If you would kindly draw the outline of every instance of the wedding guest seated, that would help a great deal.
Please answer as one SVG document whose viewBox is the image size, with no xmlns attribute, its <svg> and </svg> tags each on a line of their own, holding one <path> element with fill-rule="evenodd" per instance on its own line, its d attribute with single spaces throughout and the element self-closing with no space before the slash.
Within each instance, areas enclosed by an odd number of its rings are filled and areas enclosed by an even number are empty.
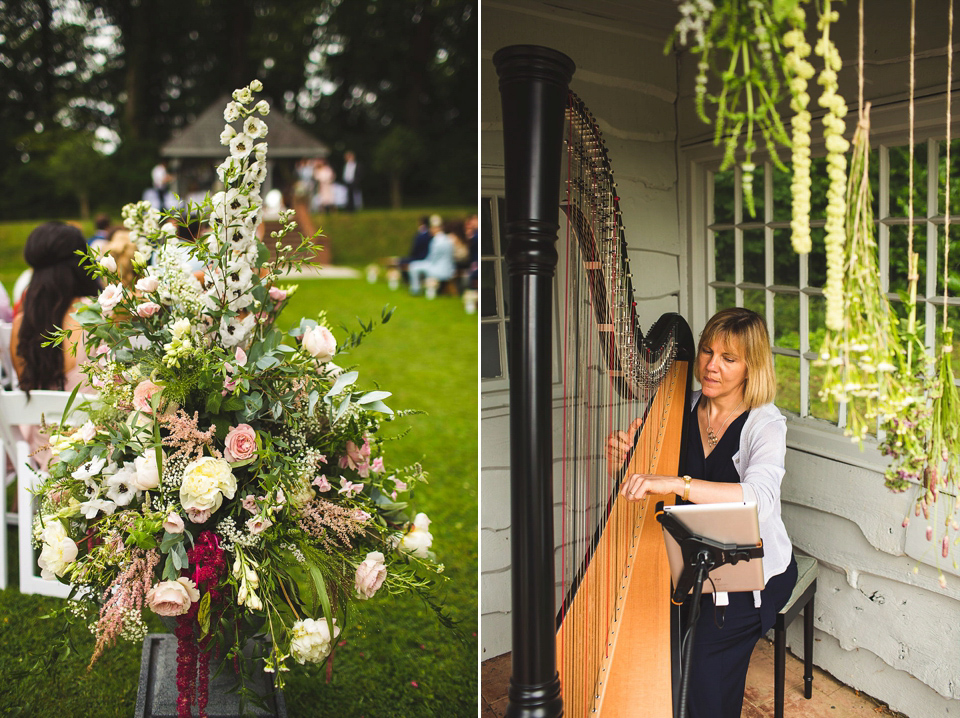
<svg viewBox="0 0 960 718">
<path fill-rule="evenodd" d="M 99 250 L 105 245 L 108 240 L 108 236 L 110 232 L 110 219 L 108 215 L 100 213 L 95 220 L 95 231 L 93 235 L 87 239 L 88 245 L 95 249 Z"/>
<path fill-rule="evenodd" d="M 408 280 L 406 269 L 410 262 L 426 259 L 429 249 L 432 236 L 429 224 L 429 216 L 421 216 L 416 234 L 413 238 L 410 249 L 407 256 L 399 258 L 398 265 L 404 272 L 404 281 Z"/>
<path fill-rule="evenodd" d="M 87 248 L 86 240 L 78 228 L 59 222 L 47 222 L 34 229 L 28 237 L 24 251 L 24 258 L 33 271 L 32 278 L 24 293 L 21 312 L 13 319 L 11 340 L 11 353 L 20 388 L 26 391 L 45 389 L 70 391 L 84 380 L 79 367 L 86 358 L 81 327 L 71 315 L 79 303 L 98 296 L 101 290 L 99 282 L 86 274 L 80 263 L 78 254 Z M 58 327 L 71 331 L 61 346 L 43 346 Z M 44 445 L 46 441 L 34 428 L 27 437 L 35 448 Z M 49 457 L 35 456 L 37 463 L 44 467 Z"/>
<path fill-rule="evenodd" d="M 428 253 L 426 259 L 410 262 L 408 266 L 411 293 L 415 295 L 420 293 L 424 280 L 432 280 L 431 284 L 435 289 L 436 284 L 454 278 L 456 271 L 454 255 L 455 247 L 453 239 L 445 233 L 442 220 L 439 215 L 431 215 L 429 222 L 432 236 Z"/>
</svg>

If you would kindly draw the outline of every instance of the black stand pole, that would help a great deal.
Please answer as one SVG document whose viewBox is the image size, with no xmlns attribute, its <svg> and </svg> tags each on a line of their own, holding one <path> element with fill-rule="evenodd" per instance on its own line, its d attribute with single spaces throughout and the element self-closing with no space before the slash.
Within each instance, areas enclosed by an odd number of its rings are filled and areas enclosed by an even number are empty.
<svg viewBox="0 0 960 718">
<path fill-rule="evenodd" d="M 503 48 L 493 55 L 501 91 L 504 144 L 506 234 L 511 308 L 509 331 L 511 522 L 512 558 L 512 671 L 507 718 L 557 718 L 564 714 L 556 662 L 551 375 L 552 293 L 557 251 L 560 176 L 564 117 L 574 65 L 568 57 L 548 48 L 522 45 Z"/>
<path fill-rule="evenodd" d="M 763 557 L 763 547 L 722 543 L 693 533 L 674 516 L 663 511 L 663 503 L 659 502 L 656 507 L 656 518 L 678 543 L 684 563 L 684 568 L 677 582 L 672 599 L 674 604 L 680 605 L 692 589 L 692 603 L 682 643 L 682 671 L 679 696 L 674 718 L 686 718 L 691 666 L 696 627 L 700 614 L 700 603 L 704 584 L 711 570 L 725 564 L 735 564 L 740 561 Z"/>
</svg>

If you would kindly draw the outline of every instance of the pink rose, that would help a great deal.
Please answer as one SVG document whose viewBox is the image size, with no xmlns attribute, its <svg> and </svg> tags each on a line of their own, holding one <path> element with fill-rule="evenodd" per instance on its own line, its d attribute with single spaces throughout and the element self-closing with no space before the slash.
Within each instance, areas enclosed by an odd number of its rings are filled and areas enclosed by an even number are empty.
<svg viewBox="0 0 960 718">
<path fill-rule="evenodd" d="M 271 299 L 278 302 L 285 300 L 287 297 L 287 291 L 274 286 L 269 289 L 268 293 Z"/>
<path fill-rule="evenodd" d="M 171 534 L 178 534 L 183 532 L 185 527 L 183 519 L 176 512 L 170 512 L 162 525 L 164 530 Z"/>
<path fill-rule="evenodd" d="M 200 510 L 195 508 L 188 508 L 187 513 L 188 519 L 193 523 L 198 524 L 205 523 L 210 517 L 213 512 L 209 509 Z"/>
<path fill-rule="evenodd" d="M 316 486 L 320 492 L 324 492 L 329 491 L 332 487 L 325 475 L 321 475 L 311 483 Z"/>
<path fill-rule="evenodd" d="M 336 353 L 337 347 L 336 341 L 330 330 L 325 327 L 319 325 L 313 328 L 308 328 L 303 334 L 302 341 L 304 349 L 312 356 L 321 362 L 329 362 Z"/>
<path fill-rule="evenodd" d="M 151 317 L 161 310 L 161 306 L 153 302 L 144 302 L 137 305 L 136 311 L 138 315 L 143 318 Z"/>
<path fill-rule="evenodd" d="M 245 521 L 248 530 L 251 535 L 256 535 L 273 525 L 273 522 L 268 518 L 262 515 L 258 515 Z"/>
<path fill-rule="evenodd" d="M 104 316 L 110 316 L 116 306 L 120 303 L 123 298 L 123 289 L 121 285 L 117 284 L 112 284 L 107 286 L 99 296 L 97 300 Z"/>
<path fill-rule="evenodd" d="M 200 599 L 200 594 L 193 581 L 185 577 L 181 577 L 175 581 L 162 581 L 148 591 L 146 600 L 150 608 L 157 614 L 163 616 L 179 616 L 187 613 L 192 603 Z"/>
<path fill-rule="evenodd" d="M 376 457 L 371 464 L 372 470 L 376 473 L 382 473 L 385 471 L 384 464 L 382 457 Z"/>
<path fill-rule="evenodd" d="M 136 282 L 135 287 L 139 291 L 145 293 L 151 293 L 157 290 L 159 283 L 157 278 L 150 276 L 146 276 Z"/>
<path fill-rule="evenodd" d="M 245 496 L 241 503 L 242 507 L 248 511 L 252 513 L 256 513 L 257 509 L 256 501 L 254 495 L 250 494 Z"/>
<path fill-rule="evenodd" d="M 150 380 L 143 380 L 137 386 L 134 391 L 133 405 L 138 411 L 146 413 L 152 413 L 151 399 L 161 388 Z"/>
<path fill-rule="evenodd" d="M 355 586 L 358 599 L 366 600 L 372 597 L 384 582 L 387 572 L 384 562 L 384 555 L 380 552 L 376 551 L 367 553 L 365 560 L 357 567 L 355 577 Z"/>
<path fill-rule="evenodd" d="M 231 462 L 248 460 L 255 455 L 257 449 L 256 434 L 254 429 L 248 424 L 240 424 L 229 431 L 225 439 L 225 458 Z"/>
</svg>

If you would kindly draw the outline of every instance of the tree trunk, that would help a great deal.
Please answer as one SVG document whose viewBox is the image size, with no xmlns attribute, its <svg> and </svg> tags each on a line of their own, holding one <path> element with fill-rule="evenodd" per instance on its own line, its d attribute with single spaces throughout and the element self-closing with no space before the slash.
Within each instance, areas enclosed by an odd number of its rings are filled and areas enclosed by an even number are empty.
<svg viewBox="0 0 960 718">
<path fill-rule="evenodd" d="M 89 192 L 85 191 L 81 191 L 78 195 L 79 204 L 81 219 L 84 220 L 89 220 L 90 214 Z"/>
<path fill-rule="evenodd" d="M 391 207 L 394 209 L 400 209 L 402 206 L 402 199 L 401 180 L 400 173 L 396 172 L 391 172 L 390 177 L 390 187 Z"/>
</svg>

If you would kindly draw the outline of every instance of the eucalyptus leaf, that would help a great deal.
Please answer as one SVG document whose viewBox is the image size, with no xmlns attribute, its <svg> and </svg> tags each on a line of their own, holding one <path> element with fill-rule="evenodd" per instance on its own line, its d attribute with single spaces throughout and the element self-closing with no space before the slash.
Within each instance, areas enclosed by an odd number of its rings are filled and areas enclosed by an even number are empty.
<svg viewBox="0 0 960 718">
<path fill-rule="evenodd" d="M 359 373 L 355 371 L 351 371 L 340 374 L 331 388 L 327 393 L 326 396 L 335 396 L 341 392 L 356 381 L 359 375 Z"/>
<path fill-rule="evenodd" d="M 362 405 L 377 401 L 384 399 L 392 395 L 392 392 L 382 391 L 370 391 L 363 395 L 363 396 L 356 400 L 356 403 Z"/>
<path fill-rule="evenodd" d="M 393 410 L 391 409 L 381 401 L 375 401 L 366 405 L 365 409 L 366 408 L 370 410 L 392 415 L 394 414 Z"/>
</svg>

